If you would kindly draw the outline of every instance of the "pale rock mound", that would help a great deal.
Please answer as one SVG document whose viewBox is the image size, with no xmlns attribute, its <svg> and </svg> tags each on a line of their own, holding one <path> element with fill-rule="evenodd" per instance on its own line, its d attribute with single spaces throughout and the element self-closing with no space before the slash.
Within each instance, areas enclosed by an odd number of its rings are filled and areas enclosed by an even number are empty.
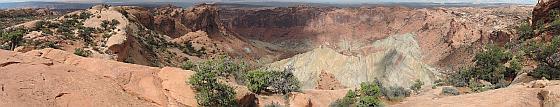
<svg viewBox="0 0 560 107">
<path fill-rule="evenodd" d="M 339 53 L 332 49 L 324 47 L 315 49 L 309 52 L 297 55 L 291 58 L 283 60 L 270 64 L 271 67 L 278 69 L 284 68 L 286 66 L 292 66 L 295 68 L 294 75 L 301 81 L 303 89 L 311 89 L 317 87 L 321 72 L 325 72 L 333 75 L 340 83 L 346 87 L 355 87 L 364 82 L 372 82 L 378 79 L 385 85 L 390 86 L 410 87 L 415 80 L 420 80 L 429 85 L 436 79 L 436 71 L 421 60 L 422 57 L 420 52 L 418 43 L 415 40 L 413 34 L 407 34 L 403 35 L 395 35 L 382 40 L 375 41 L 366 46 L 362 47 L 363 54 L 358 54 L 354 56 Z"/>
</svg>

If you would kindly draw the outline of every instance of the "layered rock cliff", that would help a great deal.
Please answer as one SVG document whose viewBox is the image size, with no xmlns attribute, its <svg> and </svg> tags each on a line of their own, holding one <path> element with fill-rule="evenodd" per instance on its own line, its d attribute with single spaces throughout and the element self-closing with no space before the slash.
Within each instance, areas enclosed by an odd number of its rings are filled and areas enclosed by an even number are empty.
<svg viewBox="0 0 560 107">
<path fill-rule="evenodd" d="M 363 46 L 369 43 L 386 38 L 392 35 L 396 35 L 410 33 L 414 33 L 424 57 L 422 61 L 428 62 L 429 64 L 447 67 L 448 64 L 456 65 L 465 62 L 470 62 L 468 57 L 473 52 L 463 51 L 465 48 L 476 47 L 489 43 L 497 43 L 502 45 L 516 37 L 514 29 L 520 21 L 527 20 L 531 7 L 516 7 L 474 8 L 434 8 L 414 9 L 403 7 L 383 7 L 361 8 L 333 8 L 325 7 L 321 8 L 303 7 L 282 8 L 259 10 L 244 10 L 246 11 L 230 10 L 242 15 L 234 16 L 222 16 L 226 21 L 233 31 L 239 34 L 255 41 L 262 41 L 273 44 L 284 49 L 302 53 L 324 45 L 333 49 L 338 52 L 351 53 L 355 53 L 361 50 Z M 454 57 L 456 56 L 466 56 L 464 57 Z"/>
</svg>

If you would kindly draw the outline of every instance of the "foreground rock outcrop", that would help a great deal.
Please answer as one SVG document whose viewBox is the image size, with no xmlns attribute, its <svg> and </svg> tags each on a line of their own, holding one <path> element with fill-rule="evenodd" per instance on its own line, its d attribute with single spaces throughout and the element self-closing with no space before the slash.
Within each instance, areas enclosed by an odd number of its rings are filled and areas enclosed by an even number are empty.
<svg viewBox="0 0 560 107">
<path fill-rule="evenodd" d="M 412 106 L 419 107 L 447 107 L 451 106 L 456 107 L 473 107 L 480 106 L 503 107 L 560 107 L 560 97 L 558 96 L 560 93 L 560 81 L 546 81 L 542 87 L 532 87 L 533 85 L 543 83 L 539 81 L 534 81 L 527 83 L 522 83 L 513 85 L 509 87 L 478 93 L 461 95 L 457 96 L 448 96 L 441 94 L 441 89 L 435 89 L 424 93 L 420 95 L 409 98 L 399 104 L 393 105 L 391 106 L 400 107 L 408 107 Z"/>
<path fill-rule="evenodd" d="M 177 68 L 157 68 L 92 58 L 83 58 L 64 51 L 52 49 L 45 49 L 21 53 L 0 50 L 0 84 L 1 88 L 0 93 L 0 106 L 196 106 L 195 93 L 184 81 L 195 72 L 182 70 Z"/>
</svg>

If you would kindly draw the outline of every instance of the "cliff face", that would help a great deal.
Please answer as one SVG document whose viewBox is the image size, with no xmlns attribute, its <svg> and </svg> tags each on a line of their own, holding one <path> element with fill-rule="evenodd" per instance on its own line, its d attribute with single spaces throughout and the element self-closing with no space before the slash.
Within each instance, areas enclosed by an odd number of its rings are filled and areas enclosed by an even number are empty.
<svg viewBox="0 0 560 107">
<path fill-rule="evenodd" d="M 446 63 L 453 60 L 448 58 L 464 48 L 469 47 L 477 47 L 484 44 L 491 43 L 496 43 L 503 45 L 515 36 L 514 28 L 520 22 L 527 19 L 531 7 L 515 7 L 477 8 L 440 8 L 412 9 L 404 7 L 347 8 L 333 8 L 325 7 L 321 8 L 313 7 L 294 7 L 292 8 L 282 8 L 259 10 L 255 10 L 235 11 L 238 16 L 221 16 L 228 24 L 234 32 L 249 39 L 271 43 L 284 49 L 293 51 L 300 53 L 308 51 L 323 45 L 342 53 L 353 54 L 359 53 L 366 44 L 394 35 L 414 33 L 419 44 L 424 57 L 423 60 L 432 64 Z M 459 59 L 469 59 L 467 58 L 456 58 Z M 225 13 L 230 11 L 221 11 Z"/>
<path fill-rule="evenodd" d="M 187 9 L 183 9 L 179 7 L 171 6 L 165 6 L 153 9 L 152 10 L 140 8 L 133 8 L 126 10 L 126 12 L 138 17 L 140 23 L 147 27 L 149 29 L 168 36 L 170 37 L 180 44 L 191 44 L 198 49 L 202 49 L 211 56 L 215 54 L 223 54 L 227 53 L 231 56 L 253 60 L 257 60 L 264 56 L 272 54 L 272 53 L 261 47 L 255 46 L 248 41 L 241 37 L 237 33 L 231 32 L 228 28 L 223 25 L 220 19 L 218 7 L 213 4 L 201 4 Z"/>
<path fill-rule="evenodd" d="M 548 23 L 554 21 L 554 17 L 550 17 L 552 13 L 552 11 L 556 10 L 560 8 L 560 1 L 554 0 L 538 0 L 538 2 L 534 9 L 533 10 L 533 17 L 532 22 L 535 23 Z"/>
</svg>

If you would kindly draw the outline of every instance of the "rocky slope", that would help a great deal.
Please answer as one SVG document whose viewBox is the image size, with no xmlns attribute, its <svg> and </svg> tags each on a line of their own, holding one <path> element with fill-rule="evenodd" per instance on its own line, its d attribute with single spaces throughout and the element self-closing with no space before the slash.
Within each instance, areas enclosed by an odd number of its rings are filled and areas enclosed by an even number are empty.
<svg viewBox="0 0 560 107">
<path fill-rule="evenodd" d="M 239 58 L 244 58 L 248 60 L 254 60 L 274 54 L 263 47 L 255 46 L 247 41 L 247 40 L 241 37 L 236 33 L 230 31 L 228 27 L 224 26 L 219 18 L 220 17 L 218 7 L 214 4 L 201 4 L 187 9 L 185 9 L 169 5 L 151 10 L 140 8 L 138 7 L 126 9 L 126 12 L 138 17 L 140 23 L 147 27 L 149 29 L 168 36 L 172 38 L 174 42 L 183 44 L 187 43 L 191 44 L 198 49 L 203 49 L 205 53 L 212 55 L 213 54 L 227 54 Z"/>
<path fill-rule="evenodd" d="M 41 20 L 33 21 L 11 27 L 7 30 L 22 29 L 25 31 L 24 42 L 22 46 L 14 49 L 16 51 L 24 52 L 35 49 L 41 49 L 47 47 L 56 48 L 72 52 L 79 48 L 91 52 L 90 57 L 108 59 L 137 64 L 153 66 L 176 66 L 186 60 L 196 60 L 211 58 L 220 55 L 228 55 L 236 58 L 245 59 L 249 62 L 263 58 L 261 57 L 276 59 L 274 53 L 263 47 L 255 46 L 236 34 L 231 32 L 219 22 L 217 6 L 210 4 L 201 4 L 188 9 L 183 9 L 178 7 L 168 6 L 153 9 L 131 6 L 116 6 L 98 5 L 86 10 L 76 11 L 59 18 L 50 20 Z M 8 42 L 4 42 L 4 47 L 8 47 Z"/>
</svg>

